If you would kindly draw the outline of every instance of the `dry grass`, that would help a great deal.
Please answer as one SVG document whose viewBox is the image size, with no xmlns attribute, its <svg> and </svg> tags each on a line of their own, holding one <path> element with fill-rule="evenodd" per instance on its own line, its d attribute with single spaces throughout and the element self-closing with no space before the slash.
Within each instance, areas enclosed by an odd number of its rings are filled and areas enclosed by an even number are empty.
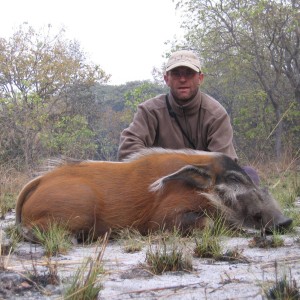
<svg viewBox="0 0 300 300">
<path fill-rule="evenodd" d="M 0 165 L 0 218 L 2 218 L 10 211 L 15 208 L 16 200 L 18 194 L 22 188 L 29 180 L 29 176 L 23 173 L 18 171 L 14 168 L 9 165 Z"/>
<path fill-rule="evenodd" d="M 261 178 L 262 185 L 268 187 L 271 193 L 278 202 L 283 210 L 285 215 L 293 219 L 293 223 L 289 231 L 293 231 L 294 227 L 300 226 L 300 215 L 299 211 L 300 207 L 296 205 L 297 199 L 300 203 L 300 157 L 293 157 L 285 155 L 282 160 L 278 162 L 274 161 L 268 161 L 260 164 L 256 164 L 259 174 Z"/>
<path fill-rule="evenodd" d="M 146 243 L 146 237 L 141 235 L 137 230 L 132 229 L 128 228 L 123 228 L 125 229 L 120 230 L 115 233 L 114 239 L 118 240 L 123 248 L 125 253 L 132 253 L 141 251 L 143 247 Z"/>
<path fill-rule="evenodd" d="M 88 257 L 83 263 L 77 270 L 75 274 L 71 279 L 71 283 L 65 291 L 64 294 L 64 299 L 78 300 L 85 299 L 91 299 L 89 300 L 97 299 L 99 293 L 102 288 L 101 281 L 101 276 L 104 272 L 102 261 L 103 257 L 109 238 L 109 233 L 103 239 L 98 241 L 100 250 L 95 252 L 99 254 L 93 259 Z"/>
</svg>

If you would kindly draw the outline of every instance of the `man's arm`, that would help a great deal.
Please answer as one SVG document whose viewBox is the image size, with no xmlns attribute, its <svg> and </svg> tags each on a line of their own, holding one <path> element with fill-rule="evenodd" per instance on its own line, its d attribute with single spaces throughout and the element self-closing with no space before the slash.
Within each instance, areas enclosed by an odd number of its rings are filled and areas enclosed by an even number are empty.
<svg viewBox="0 0 300 300">
<path fill-rule="evenodd" d="M 144 105 L 139 105 L 137 111 L 134 116 L 133 120 L 129 127 L 123 130 L 120 137 L 120 142 L 118 152 L 118 160 L 122 160 L 131 154 L 139 151 L 144 148 L 153 146 L 155 139 L 156 135 L 157 121 L 155 117 L 150 113 Z"/>
<path fill-rule="evenodd" d="M 225 112 L 212 122 L 208 130 L 207 145 L 208 150 L 214 152 L 221 152 L 229 156 L 236 161 L 238 159 L 233 143 L 233 130 L 230 121 L 230 116 Z"/>
</svg>

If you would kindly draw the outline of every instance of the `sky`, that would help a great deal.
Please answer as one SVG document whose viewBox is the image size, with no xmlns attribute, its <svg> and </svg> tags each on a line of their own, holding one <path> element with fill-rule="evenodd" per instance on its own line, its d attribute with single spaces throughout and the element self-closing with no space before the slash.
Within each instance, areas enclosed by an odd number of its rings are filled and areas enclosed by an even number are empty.
<svg viewBox="0 0 300 300">
<path fill-rule="evenodd" d="M 173 40 L 175 36 L 179 37 L 182 33 L 180 29 L 180 13 L 175 8 L 175 3 L 171 0 L 61 0 L 1 0 L 0 37 L 8 38 L 24 21 L 38 30 L 50 24 L 54 29 L 65 28 L 65 38 L 78 40 L 82 49 L 87 55 L 90 61 L 100 65 L 106 73 L 111 74 L 111 78 L 108 84 L 117 85 L 131 81 L 152 79 L 152 67 L 161 67 L 165 60 L 162 55 L 171 48 L 164 43 L 169 40 Z"/>
</svg>

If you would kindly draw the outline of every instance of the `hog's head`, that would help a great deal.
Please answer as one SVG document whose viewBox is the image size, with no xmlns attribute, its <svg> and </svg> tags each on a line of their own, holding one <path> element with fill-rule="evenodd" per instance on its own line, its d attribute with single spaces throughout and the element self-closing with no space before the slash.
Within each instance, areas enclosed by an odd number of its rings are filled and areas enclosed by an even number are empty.
<svg viewBox="0 0 300 300">
<path fill-rule="evenodd" d="M 162 189 L 165 183 L 178 180 L 184 183 L 192 189 L 197 190 L 201 197 L 207 198 L 215 209 L 223 214 L 228 222 L 236 226 L 247 227 L 271 232 L 275 230 L 282 230 L 289 227 L 292 223 L 292 219 L 285 217 L 282 213 L 277 203 L 267 189 L 263 189 L 253 182 L 244 170 L 233 160 L 227 156 L 219 153 L 211 154 L 216 156 L 209 164 L 202 164 L 199 156 L 199 164 L 187 164 L 175 172 L 157 180 L 152 186 L 151 189 L 156 191 Z"/>
</svg>

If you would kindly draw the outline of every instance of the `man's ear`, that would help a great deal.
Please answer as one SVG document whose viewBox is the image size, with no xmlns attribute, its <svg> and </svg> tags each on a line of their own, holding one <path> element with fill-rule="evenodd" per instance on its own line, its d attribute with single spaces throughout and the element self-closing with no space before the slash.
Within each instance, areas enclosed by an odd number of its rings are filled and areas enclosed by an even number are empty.
<svg viewBox="0 0 300 300">
<path fill-rule="evenodd" d="M 167 86 L 169 86 L 169 80 L 167 72 L 164 74 L 164 79 Z"/>
<path fill-rule="evenodd" d="M 196 188 L 197 189 L 202 190 L 211 186 L 212 179 L 209 170 L 209 166 L 206 165 L 202 166 L 186 165 L 177 171 L 166 176 L 160 178 L 150 185 L 150 191 L 156 192 L 162 190 L 167 183 L 171 181 L 179 181 L 192 188 Z"/>
<path fill-rule="evenodd" d="M 205 74 L 201 73 L 199 75 L 199 85 L 201 85 L 204 81 L 204 75 Z"/>
</svg>

